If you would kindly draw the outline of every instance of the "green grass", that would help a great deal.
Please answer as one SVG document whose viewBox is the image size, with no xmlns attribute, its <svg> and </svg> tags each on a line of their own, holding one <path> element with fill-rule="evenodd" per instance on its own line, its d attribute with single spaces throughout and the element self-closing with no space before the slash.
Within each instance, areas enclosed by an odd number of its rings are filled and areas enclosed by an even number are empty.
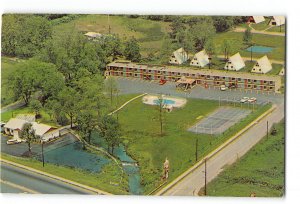
<svg viewBox="0 0 300 204">
<path fill-rule="evenodd" d="M 283 25 L 282 24 L 281 29 L 280 31 L 280 26 L 275 26 L 267 30 L 269 32 L 280 32 L 285 33 L 286 31 L 286 27 L 287 26 Z"/>
<path fill-rule="evenodd" d="M 19 114 L 34 114 L 34 112 L 28 107 L 22 107 L 14 110 L 10 110 L 6 112 L 2 113 L 1 114 L 1 121 L 6 122 L 11 118 L 15 117 Z M 46 111 L 42 109 L 40 112 L 41 118 L 40 118 L 35 121 L 47 124 L 54 126 L 57 126 L 56 120 L 55 122 Z"/>
<path fill-rule="evenodd" d="M 267 29 L 269 27 L 270 27 L 268 24 L 269 21 L 265 21 L 257 24 L 251 24 L 251 27 L 255 29 L 255 30 L 259 30 L 259 31 Z"/>
<path fill-rule="evenodd" d="M 268 140 L 266 137 L 261 141 L 236 163 L 228 167 L 214 180 L 208 185 L 208 196 L 248 196 L 252 193 L 256 193 L 256 196 L 263 197 L 278 197 L 283 196 L 284 192 L 284 140 L 285 142 L 284 129 L 285 125 L 282 121 L 281 123 L 274 125 L 278 132 L 276 136 L 269 135 Z"/>
<path fill-rule="evenodd" d="M 280 60 L 284 60 L 285 58 L 285 37 L 283 36 L 276 36 L 261 34 L 253 34 L 253 40 L 252 40 L 255 45 L 258 45 L 272 47 L 273 49 L 271 52 L 266 54 L 270 59 Z M 228 40 L 232 40 L 233 43 L 231 45 L 233 49 L 236 52 L 240 52 L 241 56 L 246 57 L 250 57 L 251 53 L 245 50 L 248 46 L 243 43 L 243 33 L 233 32 L 227 32 L 225 33 L 219 33 L 215 35 L 214 40 L 217 55 L 222 55 L 225 53 L 224 52 L 221 48 L 223 41 L 227 39 Z M 265 54 L 253 53 L 253 57 L 255 58 L 264 56 Z"/>
<path fill-rule="evenodd" d="M 61 166 L 56 165 L 48 163 L 45 164 L 45 167 L 42 166 L 42 162 L 34 159 L 28 158 L 24 158 L 11 156 L 3 153 L 1 153 L 1 158 L 26 166 L 48 173 L 61 177 L 92 187 L 115 194 L 128 194 L 127 184 L 123 183 L 119 186 L 111 185 L 110 182 L 119 183 L 120 178 L 118 173 L 115 173 L 120 171 L 118 167 L 112 163 L 105 165 L 100 173 L 92 173 L 87 171 Z"/>
<path fill-rule="evenodd" d="M 266 74 L 271 75 L 278 75 L 281 70 L 283 67 L 283 65 L 279 64 L 272 64 L 272 70 Z"/>
<path fill-rule="evenodd" d="M 54 26 L 54 32 L 56 36 L 60 36 L 65 34 L 65 32 L 75 29 L 81 32 L 86 32 L 90 31 L 108 34 L 108 24 L 111 28 L 111 33 L 118 34 L 122 38 L 129 38 L 133 36 L 136 38 L 141 46 L 141 54 L 145 57 L 150 53 L 154 53 L 158 52 L 161 48 L 161 43 L 164 35 L 170 30 L 168 22 L 156 21 L 148 20 L 140 18 L 129 18 L 126 16 L 115 16 L 113 15 L 109 16 L 109 24 L 108 21 L 108 15 L 83 15 L 70 22 L 61 24 Z"/>
<path fill-rule="evenodd" d="M 1 106 L 3 106 L 3 107 L 15 101 L 14 100 L 13 94 L 10 90 L 8 86 L 9 86 L 9 75 L 16 70 L 17 70 L 17 65 L 20 60 L 17 60 L 15 57 L 14 59 L 3 56 L 1 56 Z"/>
<path fill-rule="evenodd" d="M 195 163 L 195 140 L 199 139 L 199 158 L 204 156 L 217 147 L 268 109 L 270 106 L 264 107 L 252 113 L 248 117 L 232 127 L 222 135 L 216 137 L 211 135 L 197 134 L 187 131 L 187 128 L 191 126 L 197 122 L 197 117 L 201 116 L 205 116 L 216 109 L 219 106 L 217 101 L 194 99 L 189 99 L 185 107 L 175 110 L 170 113 L 164 113 L 164 134 L 160 136 L 160 129 L 157 106 L 151 106 L 143 104 L 140 100 L 136 100 L 129 104 L 119 112 L 119 121 L 121 124 L 123 137 L 128 141 L 126 146 L 128 154 L 138 161 L 140 167 L 142 182 L 145 194 L 149 193 L 162 182 L 160 178 L 162 175 L 162 165 L 166 157 L 169 159 L 171 167 L 169 181 L 174 179 Z"/>
</svg>

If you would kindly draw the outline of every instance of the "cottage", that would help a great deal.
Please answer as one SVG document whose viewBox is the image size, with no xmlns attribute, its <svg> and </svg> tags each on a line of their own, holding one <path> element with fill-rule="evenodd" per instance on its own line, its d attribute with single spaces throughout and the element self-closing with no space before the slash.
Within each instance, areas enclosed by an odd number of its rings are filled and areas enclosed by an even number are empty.
<svg viewBox="0 0 300 204">
<path fill-rule="evenodd" d="M 235 55 L 231 56 L 225 65 L 224 69 L 227 70 L 239 71 L 241 69 L 245 67 L 245 65 L 244 61 L 241 56 L 240 53 L 236 53 Z"/>
<path fill-rule="evenodd" d="M 279 73 L 280 76 L 284 76 L 285 74 L 285 68 L 283 67 Z"/>
<path fill-rule="evenodd" d="M 207 55 L 205 50 L 203 50 L 195 54 L 191 62 L 190 63 L 191 66 L 194 66 L 203 67 L 209 63 L 209 56 Z"/>
<path fill-rule="evenodd" d="M 253 23 L 257 24 L 262 22 L 266 20 L 265 19 L 264 16 L 250 16 L 248 19 L 247 23 Z"/>
<path fill-rule="evenodd" d="M 32 128 L 34 129 L 36 136 L 37 136 L 43 141 L 49 141 L 51 139 L 55 138 L 59 136 L 59 131 L 55 128 L 45 124 L 42 124 L 35 122 L 32 123 Z"/>
<path fill-rule="evenodd" d="M 172 64 L 181 64 L 187 61 L 188 60 L 188 56 L 186 51 L 182 48 L 179 48 L 179 49 L 173 52 L 169 60 L 169 63 Z"/>
<path fill-rule="evenodd" d="M 280 26 L 280 25 L 284 25 L 285 23 L 285 17 L 283 16 L 273 16 L 271 20 L 270 21 L 269 25 Z"/>
<path fill-rule="evenodd" d="M 20 135 L 20 133 L 26 123 L 28 123 L 28 121 L 21 119 L 15 118 L 11 118 L 4 126 L 4 130 L 5 134 L 13 136 L 15 139 L 19 139 Z"/>
<path fill-rule="evenodd" d="M 270 71 L 271 69 L 272 71 L 272 67 L 271 63 L 266 55 L 261 58 L 257 60 L 257 62 L 252 69 L 251 72 L 256 73 L 262 73 L 264 74 Z"/>
</svg>

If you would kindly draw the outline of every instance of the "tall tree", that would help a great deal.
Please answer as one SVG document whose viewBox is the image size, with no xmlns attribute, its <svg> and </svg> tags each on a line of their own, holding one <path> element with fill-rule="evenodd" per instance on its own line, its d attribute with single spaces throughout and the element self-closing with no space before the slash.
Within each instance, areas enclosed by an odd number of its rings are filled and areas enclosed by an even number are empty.
<svg viewBox="0 0 300 204">
<path fill-rule="evenodd" d="M 222 32 L 226 31 L 231 28 L 234 24 L 234 17 L 230 16 L 213 16 L 212 18 L 214 22 L 214 26 L 216 30 L 216 32 Z"/>
<path fill-rule="evenodd" d="M 77 123 L 78 125 L 78 130 L 84 135 L 84 139 L 89 143 L 91 143 L 91 136 L 94 129 L 97 123 L 96 117 L 95 116 L 94 111 L 90 110 L 85 110 L 78 113 Z"/>
<path fill-rule="evenodd" d="M 118 92 L 118 88 L 115 80 L 113 77 L 110 77 L 106 79 L 105 84 L 105 89 L 107 94 L 108 94 L 110 100 L 110 104 L 112 108 L 113 103 L 113 99 L 117 92 Z"/>
<path fill-rule="evenodd" d="M 127 57 L 125 58 L 134 62 L 139 62 L 141 59 L 140 49 L 139 45 L 137 41 L 133 36 L 132 38 L 125 42 L 124 56 Z"/>
<path fill-rule="evenodd" d="M 16 56 L 21 57 L 31 57 L 38 53 L 44 47 L 46 40 L 51 38 L 52 34 L 52 29 L 49 21 L 45 18 L 40 16 L 28 14 L 5 14 L 3 16 L 2 39 L 2 53 L 6 55 Z"/>
<path fill-rule="evenodd" d="M 35 118 L 37 118 L 39 116 L 40 112 L 41 108 L 42 110 L 42 105 L 39 100 L 34 99 L 34 100 L 31 101 L 29 105 L 30 105 L 30 109 L 34 111 L 35 113 Z"/>
<path fill-rule="evenodd" d="M 201 21 L 196 24 L 192 26 L 190 32 L 193 33 L 195 42 L 196 49 L 198 50 L 202 50 L 207 40 L 212 39 L 212 38 L 215 34 L 215 28 L 211 19 L 206 19 L 202 21 Z"/>
<path fill-rule="evenodd" d="M 107 116 L 102 117 L 99 126 L 98 126 L 100 131 L 108 146 L 108 151 L 111 150 L 111 154 L 115 153 L 114 152 L 114 148 L 120 144 L 121 142 L 120 126 L 118 122 L 114 117 L 105 115 Z"/>
<path fill-rule="evenodd" d="M 32 127 L 32 124 L 30 123 L 26 123 L 21 131 L 20 137 L 26 140 L 26 142 L 28 145 L 28 150 L 31 154 L 31 146 L 32 142 L 36 141 L 37 139 L 37 135 L 36 137 L 35 131 Z"/>
<path fill-rule="evenodd" d="M 243 40 L 245 44 L 250 45 L 252 41 L 252 35 L 251 28 L 248 27 L 245 31 L 243 36 Z"/>
<path fill-rule="evenodd" d="M 159 114 L 158 116 L 160 128 L 160 134 L 162 137 L 163 133 L 164 118 L 163 115 L 164 111 L 163 109 L 165 105 L 165 101 L 161 95 L 159 96 L 158 97 L 158 103 L 157 101 L 158 105 L 157 103 L 158 107 L 158 114 Z"/>
<path fill-rule="evenodd" d="M 161 46 L 160 53 L 161 64 L 162 63 L 167 63 L 173 51 L 172 42 L 170 38 L 166 36 L 163 39 Z"/>
<path fill-rule="evenodd" d="M 215 48 L 213 40 L 208 40 L 207 42 L 206 40 L 205 46 L 204 46 L 207 53 L 209 57 L 209 69 L 211 66 L 211 61 L 213 56 L 215 52 Z"/>
</svg>

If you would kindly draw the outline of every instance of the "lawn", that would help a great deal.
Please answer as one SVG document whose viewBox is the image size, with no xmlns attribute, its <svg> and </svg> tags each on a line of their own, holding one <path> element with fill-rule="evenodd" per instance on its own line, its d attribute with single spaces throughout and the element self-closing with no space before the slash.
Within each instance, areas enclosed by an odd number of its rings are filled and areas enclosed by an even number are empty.
<svg viewBox="0 0 300 204">
<path fill-rule="evenodd" d="M 285 37 L 283 36 L 276 36 L 261 34 L 253 34 L 253 40 L 252 40 L 255 45 L 259 45 L 266 46 L 274 48 L 271 52 L 266 54 L 269 57 L 269 59 L 280 60 L 284 60 L 285 58 Z M 230 40 L 234 43 L 230 44 L 235 52 L 240 52 L 241 56 L 244 57 L 250 57 L 251 53 L 245 50 L 248 46 L 243 43 L 243 33 L 235 32 L 225 32 L 227 33 L 222 33 L 216 34 L 214 38 L 214 42 L 216 49 L 216 54 L 219 55 L 224 55 L 224 51 L 222 49 L 222 43 L 226 40 Z M 255 58 L 264 56 L 265 54 L 255 53 L 253 53 L 253 57 Z"/>
<path fill-rule="evenodd" d="M 3 106 L 3 107 L 13 102 L 14 102 L 13 94 L 9 89 L 9 81 L 8 76 L 17 69 L 17 65 L 20 60 L 19 60 L 15 58 L 10 58 L 2 56 L 1 57 L 1 106 Z"/>
<path fill-rule="evenodd" d="M 90 31 L 102 33 L 109 33 L 109 24 L 111 29 L 111 33 L 117 34 L 122 38 L 129 38 L 133 36 L 137 39 L 141 46 L 141 54 L 145 57 L 150 53 L 154 53 L 158 52 L 161 48 L 161 44 L 163 37 L 169 30 L 169 22 L 156 21 L 148 20 L 140 18 L 129 18 L 128 16 L 114 15 L 110 15 L 108 18 L 108 15 L 83 15 L 70 22 L 61 24 L 54 26 L 54 31 L 55 35 L 60 36 L 66 32 L 73 29 L 84 33 Z"/>
<path fill-rule="evenodd" d="M 280 32 L 285 33 L 286 29 L 286 26 L 284 25 L 282 25 L 280 29 L 280 26 L 274 26 L 271 28 L 266 31 L 273 32 Z"/>
<path fill-rule="evenodd" d="M 214 180 L 208 185 L 208 196 L 243 196 L 248 197 L 251 193 L 255 193 L 259 197 L 281 197 L 284 193 L 284 148 L 285 140 L 284 129 L 285 125 L 282 121 L 281 123 L 274 125 L 278 132 L 276 136 L 270 135 L 267 139 L 266 137 L 261 141 L 236 163 L 228 167 Z"/>
<path fill-rule="evenodd" d="M 216 136 L 200 134 L 195 134 L 186 130 L 191 126 L 198 121 L 199 116 L 205 116 L 216 109 L 219 106 L 217 101 L 194 99 L 189 99 L 185 107 L 180 109 L 176 109 L 170 113 L 164 113 L 163 118 L 164 124 L 163 129 L 164 134 L 160 136 L 160 128 L 158 107 L 143 104 L 140 99 L 130 103 L 119 112 L 119 119 L 122 129 L 122 136 L 126 141 L 126 145 L 127 153 L 139 163 L 144 191 L 145 194 L 149 193 L 162 182 L 161 178 L 162 174 L 162 165 L 166 157 L 169 159 L 171 167 L 170 172 L 170 177 L 168 181 L 171 181 L 182 173 L 195 163 L 195 142 L 197 138 L 199 142 L 198 153 L 200 158 L 207 154 L 256 118 L 271 106 L 266 106 L 252 113 L 239 123 L 228 130 L 222 135 Z"/>
<path fill-rule="evenodd" d="M 11 118 L 12 118 L 19 114 L 34 114 L 34 112 L 28 107 L 22 107 L 15 110 L 10 110 L 6 112 L 2 113 L 1 114 L 1 121 L 6 122 Z M 40 112 L 41 118 L 40 118 L 35 121 L 40 122 L 46 124 L 52 125 L 53 126 L 57 126 L 56 120 L 55 122 L 46 111 L 47 110 L 42 109 Z"/>
<path fill-rule="evenodd" d="M 44 168 L 41 161 L 29 158 L 24 158 L 11 156 L 3 153 L 1 153 L 1 158 L 14 162 L 48 173 L 73 181 L 92 187 L 115 194 L 128 194 L 128 184 L 126 183 L 126 179 L 123 180 L 122 185 L 118 186 L 119 185 L 113 185 L 110 183 L 119 183 L 120 177 L 118 173 L 115 173 L 120 171 L 118 167 L 112 163 L 105 165 L 100 173 L 94 173 L 78 169 L 46 163 Z"/>
<path fill-rule="evenodd" d="M 269 24 L 269 20 L 267 20 L 260 23 L 256 24 L 251 24 L 251 27 L 255 29 L 255 30 L 259 30 L 259 31 L 267 29 L 269 26 L 270 28 Z"/>
</svg>

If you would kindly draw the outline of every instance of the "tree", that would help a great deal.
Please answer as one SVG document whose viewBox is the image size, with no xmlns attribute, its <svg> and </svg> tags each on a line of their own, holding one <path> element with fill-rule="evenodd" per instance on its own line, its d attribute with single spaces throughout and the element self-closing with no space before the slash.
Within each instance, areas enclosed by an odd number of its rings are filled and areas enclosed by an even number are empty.
<svg viewBox="0 0 300 204">
<path fill-rule="evenodd" d="M 194 37 L 195 45 L 197 50 L 202 50 L 207 40 L 212 39 L 212 38 L 215 34 L 215 28 L 211 19 L 210 18 L 206 19 L 202 19 L 204 20 L 198 22 L 190 28 L 190 33 L 193 33 Z"/>
<path fill-rule="evenodd" d="M 163 133 L 163 122 L 164 124 L 163 115 L 163 109 L 165 105 L 165 101 L 162 96 L 158 96 L 158 111 L 159 115 L 158 119 L 159 118 L 160 130 L 160 134 L 162 137 Z"/>
<path fill-rule="evenodd" d="M 115 79 L 112 77 L 110 77 L 106 79 L 105 84 L 105 89 L 108 95 L 109 95 L 110 103 L 111 107 L 113 104 L 113 98 L 114 96 L 118 91 L 117 85 Z"/>
<path fill-rule="evenodd" d="M 3 16 L 2 39 L 2 53 L 6 55 L 22 57 L 32 57 L 42 49 L 46 40 L 51 38 L 52 34 L 52 31 L 50 23 L 46 18 L 40 16 L 28 14 L 5 14 Z"/>
<path fill-rule="evenodd" d="M 141 59 L 140 48 L 137 41 L 133 36 L 132 38 L 125 42 L 124 57 L 125 55 L 126 59 L 130 60 L 134 62 L 139 62 Z"/>
<path fill-rule="evenodd" d="M 42 110 L 42 105 L 39 100 L 34 99 L 34 101 L 33 99 L 30 103 L 30 107 L 32 111 L 33 110 L 35 113 L 35 117 L 36 119 L 39 115 L 41 108 Z"/>
<path fill-rule="evenodd" d="M 31 59 L 24 62 L 18 64 L 18 68 L 13 72 L 9 76 L 10 84 L 10 88 L 13 93 L 16 100 L 22 98 L 27 106 L 28 105 L 33 94 L 34 93 L 38 92 L 40 101 L 43 105 L 46 103 L 47 99 L 56 95 L 60 91 L 63 86 L 63 77 L 57 70 L 54 64 L 42 62 L 34 59 Z"/>
<path fill-rule="evenodd" d="M 100 131 L 108 146 L 108 152 L 110 148 L 111 150 L 111 154 L 115 153 L 114 152 L 114 148 L 118 145 L 119 145 L 121 141 L 120 130 L 120 126 L 118 122 L 114 117 L 105 115 L 107 116 L 102 117 L 101 120 L 101 121 L 98 127 L 99 127 Z"/>
<path fill-rule="evenodd" d="M 78 107 L 80 105 L 78 105 L 82 98 L 78 92 L 74 89 L 70 87 L 65 87 L 58 95 L 58 100 L 59 104 L 62 108 L 62 112 L 66 114 L 69 118 L 70 120 L 70 124 L 71 128 L 73 127 L 73 123 L 76 116 L 79 110 Z"/>
<path fill-rule="evenodd" d="M 167 63 L 173 51 L 172 43 L 171 39 L 166 36 L 163 39 L 161 46 L 160 53 L 161 64 L 162 63 Z"/>
<path fill-rule="evenodd" d="M 252 40 L 252 37 L 251 28 L 248 27 L 245 31 L 243 37 L 243 39 L 244 43 L 248 45 L 251 44 Z"/>
<path fill-rule="evenodd" d="M 173 19 L 171 24 L 170 25 L 171 30 L 170 37 L 174 39 L 176 38 L 178 32 L 180 32 L 186 29 L 186 27 L 182 18 L 180 17 L 175 17 L 177 18 Z"/>
<path fill-rule="evenodd" d="M 94 112 L 91 110 L 84 110 L 86 111 L 81 111 L 78 115 L 77 122 L 78 126 L 78 130 L 84 135 L 84 139 L 89 143 L 91 143 L 91 136 L 92 132 L 94 129 L 96 125 L 96 120 L 97 122 Z"/>
<path fill-rule="evenodd" d="M 195 52 L 195 43 L 193 34 L 188 30 L 187 29 L 184 33 L 184 38 L 182 42 L 182 46 L 187 53 L 187 55 L 188 57 L 190 52 L 191 53 Z"/>
<path fill-rule="evenodd" d="M 212 18 L 214 22 L 214 26 L 216 30 L 216 32 L 222 32 L 226 31 L 231 28 L 234 24 L 234 17 L 230 16 L 213 16 Z"/>
<path fill-rule="evenodd" d="M 212 57 L 215 52 L 215 48 L 214 43 L 212 40 L 207 40 L 209 41 L 206 41 L 205 45 L 205 49 L 209 57 L 209 69 L 211 66 L 211 61 Z"/>
<path fill-rule="evenodd" d="M 32 124 L 30 123 L 26 123 L 21 131 L 20 137 L 26 140 L 26 142 L 28 145 L 28 150 L 31 154 L 31 143 L 37 140 L 37 138 L 35 134 L 35 130 L 32 128 Z"/>
<path fill-rule="evenodd" d="M 112 57 L 112 59 L 113 61 L 117 59 L 118 57 L 122 55 L 123 51 L 122 44 L 120 38 L 119 39 L 118 35 L 108 35 L 110 36 L 105 36 L 100 42 L 99 40 L 99 44 L 101 48 L 105 53 L 106 57 Z"/>
</svg>

